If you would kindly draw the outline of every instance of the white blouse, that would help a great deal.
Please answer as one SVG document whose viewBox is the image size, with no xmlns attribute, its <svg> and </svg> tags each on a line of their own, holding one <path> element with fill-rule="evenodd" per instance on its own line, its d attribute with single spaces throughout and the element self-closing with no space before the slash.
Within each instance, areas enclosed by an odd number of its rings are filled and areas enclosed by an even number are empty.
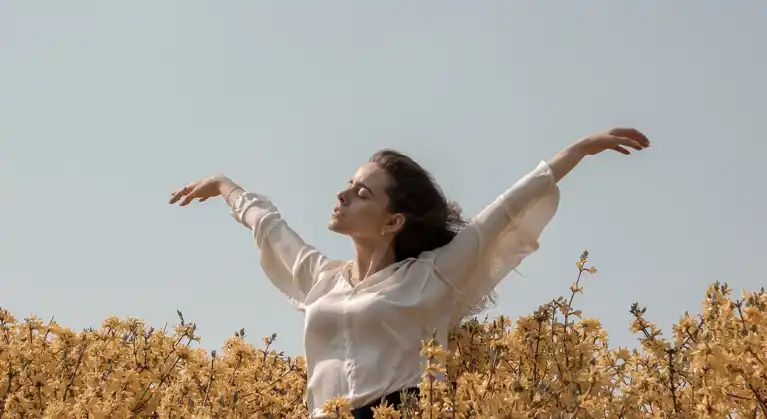
<svg viewBox="0 0 767 419">
<path fill-rule="evenodd" d="M 302 240 L 281 217 L 276 207 L 261 194 L 241 193 L 232 205 L 232 217 L 253 231 L 256 244 L 261 252 L 261 265 L 268 278 L 297 308 L 305 313 L 304 342 L 308 373 L 306 401 L 312 418 L 322 418 L 321 408 L 325 401 L 340 395 L 348 399 L 353 408 L 363 406 L 397 390 L 418 385 L 423 371 L 420 353 L 422 341 L 429 339 L 435 329 L 439 343 L 446 345 L 449 328 L 464 316 L 528 255 L 538 249 L 538 238 L 556 212 L 559 202 L 559 190 L 549 165 L 542 161 L 536 169 L 525 176 L 481 212 L 448 244 L 440 248 L 394 264 L 358 282 L 351 280 L 350 262 L 331 260 Z"/>
</svg>

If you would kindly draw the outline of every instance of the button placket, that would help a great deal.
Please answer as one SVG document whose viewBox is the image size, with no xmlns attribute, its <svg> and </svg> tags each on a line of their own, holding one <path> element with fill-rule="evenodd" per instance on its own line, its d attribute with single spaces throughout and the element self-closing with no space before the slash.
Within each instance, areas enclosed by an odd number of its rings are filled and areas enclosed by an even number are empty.
<svg viewBox="0 0 767 419">
<path fill-rule="evenodd" d="M 343 302 L 342 309 L 342 327 L 344 338 L 344 353 L 347 379 L 349 384 L 349 390 L 351 394 L 355 394 L 355 381 L 354 381 L 356 365 L 354 362 L 352 354 L 353 349 L 352 340 L 352 316 L 349 316 L 347 309 L 350 301 L 354 294 L 354 287 L 347 294 Z"/>
</svg>

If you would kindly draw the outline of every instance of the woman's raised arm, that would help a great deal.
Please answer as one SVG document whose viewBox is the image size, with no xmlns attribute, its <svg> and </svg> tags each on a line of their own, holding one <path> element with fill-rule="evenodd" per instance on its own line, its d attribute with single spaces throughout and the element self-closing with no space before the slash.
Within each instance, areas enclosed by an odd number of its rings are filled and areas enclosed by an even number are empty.
<svg viewBox="0 0 767 419">
<path fill-rule="evenodd" d="M 247 192 L 227 177 L 218 175 L 206 178 L 190 184 L 179 190 L 174 192 L 170 200 L 171 204 L 181 201 L 180 206 L 186 206 L 197 198 L 201 203 L 214 196 L 222 196 L 230 207 L 232 216 L 240 223 L 252 231 L 257 246 L 261 252 L 261 265 L 266 275 L 275 286 L 286 295 L 299 310 L 303 310 L 305 300 L 322 273 L 335 263 L 313 247 L 305 243 L 297 233 L 289 227 L 271 201 L 259 194 Z"/>
<path fill-rule="evenodd" d="M 633 129 L 619 128 L 591 136 L 577 142 L 561 151 L 548 162 L 541 162 L 536 169 L 526 175 L 488 206 L 477 216 L 448 244 L 433 253 L 435 271 L 455 292 L 463 315 L 474 309 L 475 305 L 491 292 L 500 281 L 522 262 L 524 258 L 539 248 L 538 240 L 544 229 L 556 213 L 559 202 L 559 189 L 557 183 L 569 173 L 585 156 L 596 154 L 609 149 L 625 154 L 631 154 L 625 147 L 640 150 L 649 146 L 649 141 L 644 135 Z"/>
</svg>

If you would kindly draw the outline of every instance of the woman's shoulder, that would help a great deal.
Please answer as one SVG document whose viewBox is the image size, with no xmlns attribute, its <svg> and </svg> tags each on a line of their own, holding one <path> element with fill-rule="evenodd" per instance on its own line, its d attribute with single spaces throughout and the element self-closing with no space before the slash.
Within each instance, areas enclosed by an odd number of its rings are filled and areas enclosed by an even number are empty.
<svg viewBox="0 0 767 419">
<path fill-rule="evenodd" d="M 425 279 L 433 275 L 436 269 L 434 262 L 436 253 L 433 251 L 424 251 L 416 257 L 410 257 L 399 262 L 397 270 L 406 276 L 417 276 Z"/>
<path fill-rule="evenodd" d="M 320 274 L 320 280 L 327 278 L 335 278 L 339 276 L 346 269 L 351 265 L 351 261 L 345 260 L 341 260 L 329 259 L 324 265 Z"/>
<path fill-rule="evenodd" d="M 423 251 L 416 257 L 408 258 L 415 264 L 422 264 L 429 265 L 433 266 L 434 261 L 438 248 L 433 250 Z"/>
<path fill-rule="evenodd" d="M 344 268 L 350 263 L 348 261 L 336 260 L 328 260 L 324 265 L 316 280 L 309 291 L 307 295 L 305 304 L 308 305 L 317 299 L 331 291 L 337 284 L 343 273 Z"/>
</svg>

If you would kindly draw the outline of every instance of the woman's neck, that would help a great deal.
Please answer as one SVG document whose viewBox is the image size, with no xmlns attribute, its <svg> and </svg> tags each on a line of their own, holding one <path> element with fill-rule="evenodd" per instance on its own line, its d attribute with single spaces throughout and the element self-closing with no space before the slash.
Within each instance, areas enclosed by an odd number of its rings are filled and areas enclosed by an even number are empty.
<svg viewBox="0 0 767 419">
<path fill-rule="evenodd" d="M 358 282 L 396 262 L 393 246 L 391 242 L 365 243 L 355 240 L 356 255 L 353 262 L 352 273 L 353 278 Z"/>
</svg>

